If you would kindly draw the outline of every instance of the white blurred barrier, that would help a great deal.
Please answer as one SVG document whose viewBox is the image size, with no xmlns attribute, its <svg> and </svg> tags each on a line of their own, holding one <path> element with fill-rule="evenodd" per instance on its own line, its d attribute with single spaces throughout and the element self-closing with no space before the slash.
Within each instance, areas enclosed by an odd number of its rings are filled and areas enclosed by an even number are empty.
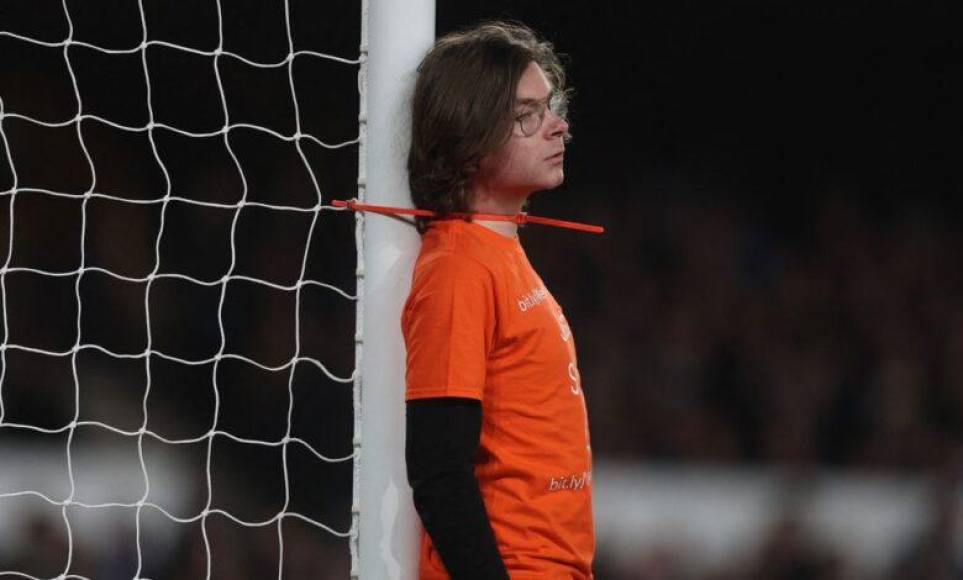
<svg viewBox="0 0 963 580">
<path fill-rule="evenodd" d="M 82 550 L 97 553 L 107 550 L 120 538 L 129 538 L 133 532 L 134 507 L 108 507 L 113 502 L 136 502 L 144 493 L 145 483 L 138 456 L 109 445 L 94 445 L 72 453 L 75 495 L 75 501 L 68 507 L 75 540 Z M 24 545 L 31 522 L 44 521 L 65 534 L 61 503 L 70 495 L 71 485 L 68 473 L 66 454 L 63 447 L 22 442 L 14 446 L 0 447 L 0 493 L 14 494 L 0 500 L 0 553 L 8 557 L 30 552 L 37 547 Z M 198 482 L 176 451 L 152 454 L 148 468 L 151 486 L 148 501 L 170 512 L 184 514 Z M 174 527 L 156 525 L 163 520 L 157 518 L 144 518 L 144 532 L 154 539 L 154 549 L 161 553 L 170 552 L 177 540 Z"/>
<path fill-rule="evenodd" d="M 923 477 L 888 473 L 804 472 L 782 469 L 747 469 L 653 466 L 648 464 L 597 462 L 593 477 L 598 547 L 618 562 L 629 563 L 648 550 L 667 547 L 683 551 L 687 565 L 695 569 L 723 566 L 752 556 L 777 521 L 788 516 L 802 525 L 809 538 L 843 556 L 855 570 L 872 577 L 893 564 L 929 524 L 936 509 L 933 483 Z M 19 445 L 15 448 L 0 448 L 0 464 L 11 467 L 0 472 L 0 492 L 34 490 L 59 501 L 70 491 L 64 454 L 60 447 Z M 76 483 L 86 500 L 93 503 L 119 497 L 139 497 L 143 492 L 143 479 L 135 456 L 121 456 L 107 448 L 74 455 L 75 465 L 85 466 Z M 32 494 L 0 502 L 0 546 L 16 553 L 24 540 L 28 517 L 46 517 L 55 526 L 62 526 L 59 508 Z M 194 480 L 176 455 L 152 458 L 151 500 L 172 510 L 181 512 L 190 501 Z M 110 510 L 111 517 L 95 517 L 96 511 L 77 506 L 71 514 L 88 533 L 78 539 L 88 550 L 99 551 L 130 526 L 130 516 L 122 509 Z M 956 535 L 957 552 L 963 555 L 963 535 Z M 171 528 L 148 531 L 157 537 L 171 532 Z M 169 548 L 177 539 L 173 537 L 158 537 Z M 100 525 L 103 533 L 90 533 Z M 955 516 L 963 521 L 963 510 Z"/>
<path fill-rule="evenodd" d="M 804 472 L 782 469 L 740 469 L 701 467 L 666 467 L 598 462 L 593 477 L 598 547 L 620 563 L 630 563 L 647 550 L 662 547 L 683 551 L 687 565 L 697 569 L 722 566 L 750 557 L 778 520 L 788 517 L 798 523 L 811 541 L 841 555 L 854 571 L 873 576 L 892 565 L 926 529 L 936 508 L 932 483 L 923 477 L 888 473 Z M 956 552 L 963 555 L 963 537 L 956 535 Z"/>
</svg>

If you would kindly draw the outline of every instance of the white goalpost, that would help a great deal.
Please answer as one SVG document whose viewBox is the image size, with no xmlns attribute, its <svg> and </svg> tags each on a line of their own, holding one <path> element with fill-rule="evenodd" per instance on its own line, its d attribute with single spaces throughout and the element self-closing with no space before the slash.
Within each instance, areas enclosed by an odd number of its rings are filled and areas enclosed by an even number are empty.
<svg viewBox="0 0 963 580">
<path fill-rule="evenodd" d="M 404 351 L 398 323 L 419 241 L 412 225 L 383 216 L 348 215 L 330 200 L 353 197 L 353 178 L 345 180 L 357 154 L 357 198 L 377 204 L 410 205 L 405 168 L 407 99 L 417 63 L 434 38 L 434 0 L 365 0 L 321 7 L 306 1 L 211 0 L 174 15 L 174 6 L 145 0 L 91 4 L 62 3 L 11 8 L 0 26 L 0 241 L 0 577 L 63 578 L 309 578 L 414 579 L 417 575 L 417 524 L 404 471 Z M 346 48 L 352 36 L 361 43 L 358 54 Z"/>
<path fill-rule="evenodd" d="M 410 224 L 374 213 L 362 219 L 364 262 L 359 268 L 359 287 L 363 287 L 364 306 L 358 327 L 363 329 L 365 355 L 361 359 L 360 388 L 356 392 L 361 396 L 360 415 L 360 473 L 355 479 L 360 523 L 360 578 L 404 580 L 417 578 L 418 528 L 404 466 L 404 399 L 405 354 L 399 321 L 420 241 Z M 406 110 L 416 67 L 434 39 L 435 0 L 369 0 L 362 37 L 362 53 L 368 56 L 362 67 L 362 151 L 358 185 L 365 201 L 375 204 L 410 207 L 405 157 L 407 149 Z"/>
</svg>

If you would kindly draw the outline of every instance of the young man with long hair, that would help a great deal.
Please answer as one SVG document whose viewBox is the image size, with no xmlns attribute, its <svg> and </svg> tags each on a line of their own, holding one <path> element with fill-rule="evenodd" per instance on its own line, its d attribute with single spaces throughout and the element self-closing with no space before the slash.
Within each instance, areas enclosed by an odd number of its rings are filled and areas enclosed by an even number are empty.
<svg viewBox="0 0 963 580">
<path fill-rule="evenodd" d="M 423 241 L 401 322 L 407 349 L 406 402 L 406 461 L 416 509 L 423 524 L 419 573 L 420 579 L 591 579 L 594 538 L 591 498 L 592 464 L 587 417 L 571 330 L 563 313 L 527 259 L 514 222 L 452 217 L 453 213 L 519 214 L 532 192 L 554 188 L 562 183 L 564 150 L 570 134 L 565 109 L 568 95 L 564 70 L 552 46 L 521 25 L 493 21 L 443 37 L 431 48 L 419 67 L 412 103 L 412 141 L 408 159 L 409 181 L 415 206 L 434 211 L 437 217 L 417 220 Z"/>
</svg>

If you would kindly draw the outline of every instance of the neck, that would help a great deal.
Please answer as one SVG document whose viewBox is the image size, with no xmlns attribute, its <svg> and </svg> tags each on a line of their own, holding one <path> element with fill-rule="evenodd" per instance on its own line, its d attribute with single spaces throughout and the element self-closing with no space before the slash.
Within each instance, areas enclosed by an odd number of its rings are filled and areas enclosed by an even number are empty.
<svg viewBox="0 0 963 580">
<path fill-rule="evenodd" d="M 497 195 L 477 187 L 474 192 L 471 208 L 471 212 L 508 215 L 513 216 L 521 212 L 528 195 L 518 197 L 509 195 Z M 516 237 L 518 226 L 515 222 L 474 219 L 474 222 L 509 237 Z"/>
</svg>

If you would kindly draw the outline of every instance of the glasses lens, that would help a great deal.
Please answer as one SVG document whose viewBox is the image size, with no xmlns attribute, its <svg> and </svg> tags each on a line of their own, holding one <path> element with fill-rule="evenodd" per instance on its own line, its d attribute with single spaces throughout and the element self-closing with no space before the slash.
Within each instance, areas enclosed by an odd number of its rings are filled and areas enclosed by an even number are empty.
<svg viewBox="0 0 963 580">
<path fill-rule="evenodd" d="M 558 93 L 551 96 L 546 107 L 544 102 L 538 105 L 538 109 L 526 112 L 516 118 L 522 133 L 526 136 L 534 135 L 542 125 L 546 111 L 551 110 L 553 114 L 562 119 L 567 119 L 567 100 L 564 94 Z"/>
<path fill-rule="evenodd" d="M 520 127 L 524 136 L 531 136 L 537 132 L 541 123 L 540 116 L 534 112 L 530 112 L 523 115 L 519 118 Z"/>
</svg>

